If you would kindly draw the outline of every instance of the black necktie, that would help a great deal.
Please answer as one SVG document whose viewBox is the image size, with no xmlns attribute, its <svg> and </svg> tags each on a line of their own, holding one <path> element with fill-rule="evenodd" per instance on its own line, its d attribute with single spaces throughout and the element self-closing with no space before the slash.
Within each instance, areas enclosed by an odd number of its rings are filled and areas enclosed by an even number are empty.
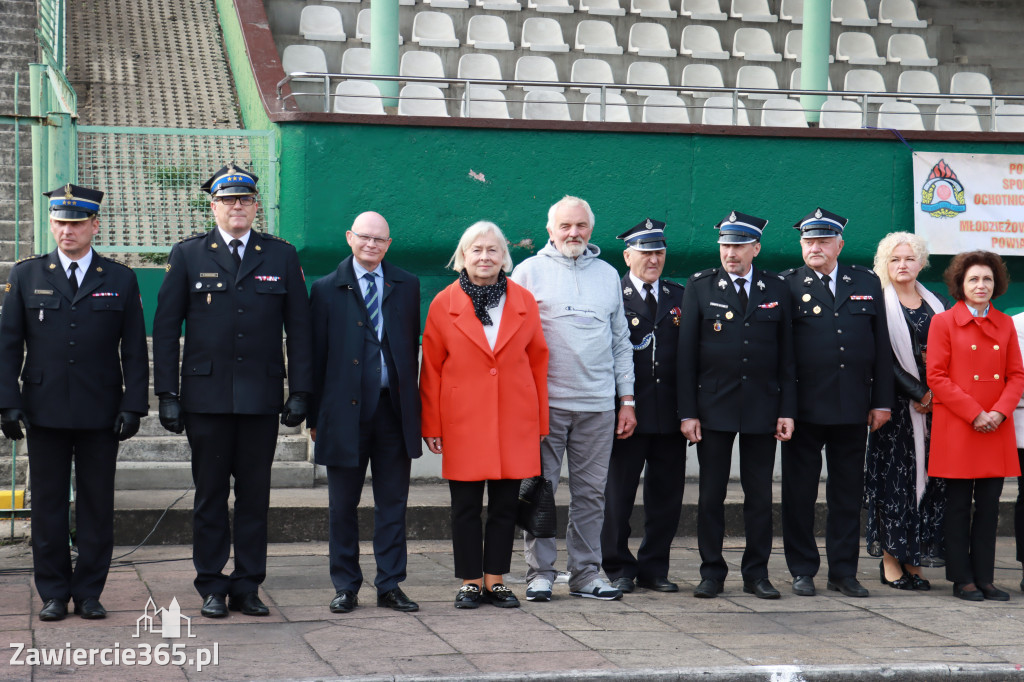
<svg viewBox="0 0 1024 682">
<path fill-rule="evenodd" d="M 71 262 L 69 266 L 69 282 L 73 296 L 76 295 L 79 289 L 79 284 L 76 272 L 78 270 L 78 266 L 77 262 Z"/>
<path fill-rule="evenodd" d="M 831 288 L 830 284 L 831 280 L 829 275 L 826 274 L 821 276 L 821 281 L 825 287 L 831 299 L 834 300 L 835 296 Z"/>
<path fill-rule="evenodd" d="M 237 239 L 233 239 L 229 245 L 231 249 L 231 254 L 235 264 L 235 271 L 237 271 L 241 263 L 241 257 L 239 250 L 242 246 L 241 240 Z"/>
<path fill-rule="evenodd" d="M 645 300 L 651 320 L 657 320 L 657 301 L 653 293 L 653 286 L 649 283 L 645 283 L 643 287 L 645 294 Z"/>
<path fill-rule="evenodd" d="M 748 300 L 748 296 L 746 292 L 745 285 L 746 279 L 740 278 L 735 280 L 735 284 L 737 285 L 737 291 L 740 303 L 741 310 L 745 313 L 747 308 Z"/>
</svg>

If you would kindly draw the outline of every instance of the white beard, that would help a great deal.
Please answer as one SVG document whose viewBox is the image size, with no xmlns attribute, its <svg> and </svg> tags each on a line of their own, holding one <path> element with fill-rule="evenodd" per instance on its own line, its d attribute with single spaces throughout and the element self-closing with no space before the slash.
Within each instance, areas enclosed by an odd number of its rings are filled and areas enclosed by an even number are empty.
<svg viewBox="0 0 1024 682">
<path fill-rule="evenodd" d="M 586 244 L 581 242 L 563 242 L 559 249 L 558 249 L 564 256 L 575 259 L 582 255 L 586 249 Z"/>
</svg>

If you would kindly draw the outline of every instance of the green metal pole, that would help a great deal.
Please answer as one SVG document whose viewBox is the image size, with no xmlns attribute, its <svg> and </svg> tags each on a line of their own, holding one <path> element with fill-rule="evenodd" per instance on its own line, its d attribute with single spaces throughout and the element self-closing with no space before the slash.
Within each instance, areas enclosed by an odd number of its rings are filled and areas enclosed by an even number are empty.
<svg viewBox="0 0 1024 682">
<path fill-rule="evenodd" d="M 77 163 L 73 121 L 70 113 L 52 112 L 48 114 L 49 121 L 47 127 L 49 132 L 48 157 L 47 161 L 49 169 L 48 185 L 50 189 L 75 181 Z M 48 252 L 57 247 L 51 232 L 47 229 L 45 233 L 47 246 L 45 251 Z"/>
<path fill-rule="evenodd" d="M 371 0 L 371 72 L 380 75 L 395 76 L 399 75 L 399 0 Z M 397 98 L 400 84 L 396 81 L 374 81 L 385 98 L 383 102 L 384 106 L 397 106 Z"/>
<path fill-rule="evenodd" d="M 46 242 L 47 226 L 47 215 L 45 199 L 40 193 L 53 188 L 45 187 L 48 174 L 46 166 L 48 133 L 43 125 L 32 125 L 31 137 L 32 141 L 33 209 L 33 244 L 36 253 L 41 253 Z M 29 64 L 30 82 L 30 115 L 35 116 L 44 116 L 49 107 L 48 87 L 45 64 Z"/>
<path fill-rule="evenodd" d="M 800 88 L 806 90 L 828 90 L 830 39 L 830 0 L 805 0 L 803 9 L 801 80 Z M 822 95 L 803 95 L 800 100 L 808 122 L 817 123 L 820 117 L 820 108 L 827 98 Z"/>
</svg>

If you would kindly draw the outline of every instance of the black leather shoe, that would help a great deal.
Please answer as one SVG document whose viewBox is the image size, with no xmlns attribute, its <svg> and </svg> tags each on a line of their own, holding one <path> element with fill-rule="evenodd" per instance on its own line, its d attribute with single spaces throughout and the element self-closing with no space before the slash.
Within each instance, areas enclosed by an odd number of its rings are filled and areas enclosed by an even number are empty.
<svg viewBox="0 0 1024 682">
<path fill-rule="evenodd" d="M 977 602 L 983 601 L 985 597 L 981 590 L 976 589 L 970 590 L 965 590 L 962 584 L 954 583 L 953 586 L 953 592 L 954 596 L 963 600 Z"/>
<path fill-rule="evenodd" d="M 67 606 L 67 602 L 60 599 L 51 599 L 46 601 L 39 613 L 39 619 L 42 621 L 57 621 L 65 619 L 68 613 Z"/>
<path fill-rule="evenodd" d="M 382 594 L 378 594 L 377 603 L 378 607 L 385 607 L 396 611 L 405 612 L 414 612 L 419 610 L 419 605 L 415 602 L 409 599 L 400 588 L 397 587 Z"/>
<path fill-rule="evenodd" d="M 350 613 L 358 604 L 358 599 L 355 592 L 348 590 L 341 590 L 336 592 L 336 596 L 330 603 L 330 611 L 333 613 Z"/>
<path fill-rule="evenodd" d="M 86 597 L 81 600 L 75 599 L 74 613 L 85 619 L 101 619 L 105 618 L 107 614 L 106 610 L 96 597 Z"/>
<path fill-rule="evenodd" d="M 665 577 L 648 578 L 644 579 L 638 577 L 636 582 L 638 586 L 642 588 L 660 592 L 679 592 L 678 585 L 670 581 Z"/>
<path fill-rule="evenodd" d="M 723 592 L 723 585 L 722 581 L 710 578 L 703 578 L 693 592 L 693 596 L 697 598 L 714 598 L 719 594 Z"/>
<path fill-rule="evenodd" d="M 624 577 L 620 577 L 610 582 L 611 586 L 619 590 L 624 594 L 630 593 L 634 592 L 635 586 L 634 580 L 632 578 Z M 1022 581 L 1022 585 L 1024 585 L 1024 581 Z M 1024 590 L 1023 586 L 1021 590 Z"/>
<path fill-rule="evenodd" d="M 243 615 L 254 616 L 265 616 L 269 615 L 269 609 L 261 600 L 255 590 L 241 595 L 230 595 L 228 605 L 231 611 L 241 611 Z"/>
<path fill-rule="evenodd" d="M 848 597 L 859 598 L 864 598 L 869 596 L 869 591 L 860 584 L 855 577 L 849 576 L 827 581 L 827 589 L 833 591 L 837 591 Z"/>
<path fill-rule="evenodd" d="M 758 598 L 763 599 L 779 599 L 781 596 L 779 592 L 771 583 L 767 577 L 753 580 L 744 580 L 743 592 L 753 594 Z"/>
<path fill-rule="evenodd" d="M 474 609 L 479 608 L 481 599 L 481 590 L 480 586 L 473 583 L 468 583 L 461 586 L 454 600 L 454 607 L 458 609 Z"/>
<path fill-rule="evenodd" d="M 816 592 L 814 581 L 812 576 L 794 576 L 792 587 L 793 593 L 799 596 L 815 596 Z"/>
<path fill-rule="evenodd" d="M 992 584 L 986 585 L 979 585 L 978 588 L 981 592 L 985 600 L 1005 601 L 1009 601 L 1009 595 L 1008 593 L 997 588 Z"/>
<path fill-rule="evenodd" d="M 225 595 L 221 594 L 212 593 L 205 596 L 201 611 L 201 615 L 208 618 L 222 618 L 228 616 L 228 610 L 225 599 Z"/>
<path fill-rule="evenodd" d="M 885 574 L 884 563 L 880 560 L 879 566 L 880 582 L 894 589 L 905 590 L 910 590 L 915 589 L 913 580 L 910 574 L 904 570 L 900 578 L 891 581 L 887 579 Z M 924 580 L 920 578 L 918 580 Z"/>
<path fill-rule="evenodd" d="M 520 607 L 520 602 L 511 589 L 500 583 L 496 583 L 491 589 L 485 588 L 482 590 L 481 599 L 484 603 L 489 603 L 500 608 L 515 608 Z"/>
<path fill-rule="evenodd" d="M 931 588 L 930 582 L 919 575 L 914 574 L 910 574 L 911 585 L 913 590 L 924 591 L 929 591 Z"/>
</svg>

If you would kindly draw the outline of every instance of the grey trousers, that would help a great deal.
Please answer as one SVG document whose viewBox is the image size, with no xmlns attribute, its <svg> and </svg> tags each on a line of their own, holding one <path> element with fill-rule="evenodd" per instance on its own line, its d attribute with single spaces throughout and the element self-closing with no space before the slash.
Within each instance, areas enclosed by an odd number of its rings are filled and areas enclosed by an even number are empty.
<svg viewBox="0 0 1024 682">
<path fill-rule="evenodd" d="M 542 473 L 555 490 L 559 483 L 563 454 L 568 456 L 568 479 L 570 498 L 566 537 L 570 590 L 580 589 L 599 575 L 602 557 L 601 534 L 604 519 L 605 491 L 615 425 L 615 412 L 576 412 L 549 407 L 550 433 L 541 444 Z M 528 565 L 527 582 L 539 576 L 554 582 L 557 573 L 554 565 L 557 555 L 556 540 L 552 538 L 536 538 L 524 531 L 526 560 Z"/>
</svg>

